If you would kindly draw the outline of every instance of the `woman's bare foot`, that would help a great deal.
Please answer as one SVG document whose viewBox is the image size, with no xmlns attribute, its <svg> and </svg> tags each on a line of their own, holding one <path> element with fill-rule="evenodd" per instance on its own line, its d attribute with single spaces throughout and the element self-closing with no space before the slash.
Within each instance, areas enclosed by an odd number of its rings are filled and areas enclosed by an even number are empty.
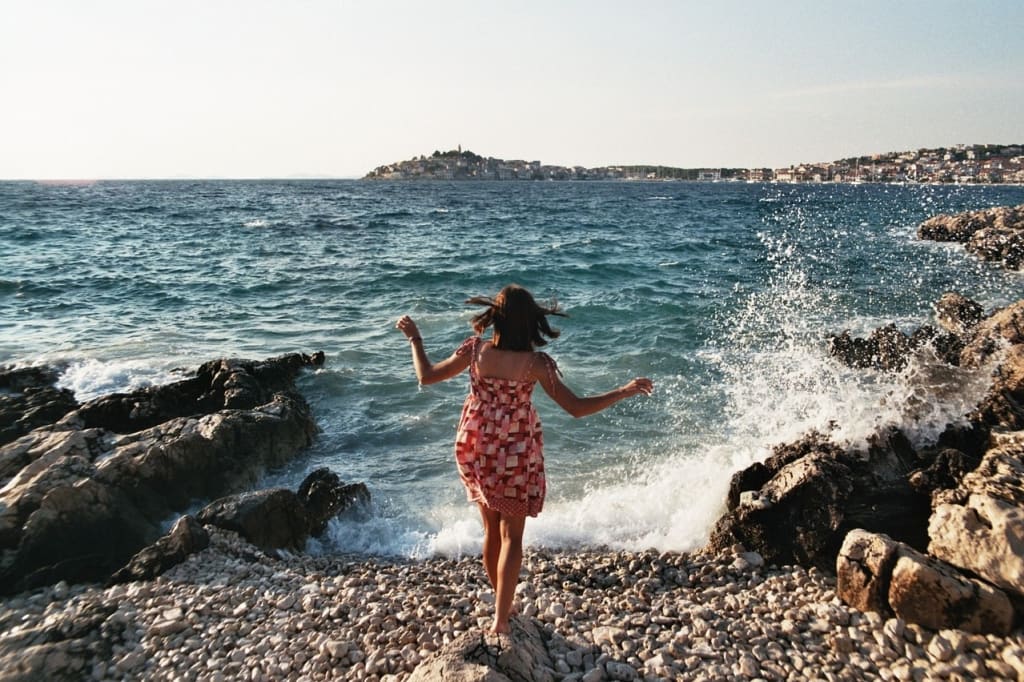
<svg viewBox="0 0 1024 682">
<path fill-rule="evenodd" d="M 488 631 L 488 633 L 497 635 L 504 634 L 508 634 L 510 631 L 510 626 L 508 622 L 501 624 L 495 622 L 492 626 Z"/>
</svg>

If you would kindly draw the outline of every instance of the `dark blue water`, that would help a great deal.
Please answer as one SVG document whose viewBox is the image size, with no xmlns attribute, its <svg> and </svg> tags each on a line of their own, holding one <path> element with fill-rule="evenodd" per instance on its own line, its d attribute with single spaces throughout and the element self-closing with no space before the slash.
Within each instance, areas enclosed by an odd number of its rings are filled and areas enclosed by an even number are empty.
<svg viewBox="0 0 1024 682">
<path fill-rule="evenodd" d="M 920 439 L 931 436 L 975 398 L 984 381 L 968 375 L 939 376 L 915 363 L 897 377 L 839 368 L 824 352 L 829 331 L 865 332 L 889 321 L 908 328 L 932 319 L 932 303 L 945 291 L 958 290 L 990 308 L 1022 297 L 1024 278 L 978 261 L 957 246 L 916 241 L 916 224 L 937 213 L 1024 202 L 1024 187 L 778 185 L 669 183 L 370 183 L 354 181 L 199 182 L 103 182 L 82 187 L 0 182 L 0 363 L 69 362 L 64 382 L 85 397 L 174 378 L 172 370 L 223 355 L 262 357 L 293 351 L 326 351 L 327 367 L 300 380 L 323 430 L 309 455 L 267 481 L 294 485 L 309 469 L 326 463 L 347 479 L 367 480 L 375 500 L 371 516 L 339 522 L 326 546 L 411 554 L 473 550 L 479 540 L 475 511 L 464 503 L 451 460 L 451 442 L 466 379 L 419 390 L 395 319 L 406 312 L 417 318 L 432 358 L 442 359 L 470 333 L 465 299 L 518 281 L 541 298 L 557 298 L 572 317 L 556 320 L 564 335 L 550 346 L 571 387 L 582 393 L 607 390 L 640 373 L 654 378 L 658 392 L 580 421 L 567 418 L 543 395 L 537 401 L 546 429 L 550 495 L 545 513 L 527 525 L 527 541 L 552 545 L 593 544 L 688 549 L 702 542 L 720 508 L 730 472 L 764 456 L 770 445 L 836 421 L 836 437 L 856 442 L 880 424 L 899 423 Z"/>
</svg>

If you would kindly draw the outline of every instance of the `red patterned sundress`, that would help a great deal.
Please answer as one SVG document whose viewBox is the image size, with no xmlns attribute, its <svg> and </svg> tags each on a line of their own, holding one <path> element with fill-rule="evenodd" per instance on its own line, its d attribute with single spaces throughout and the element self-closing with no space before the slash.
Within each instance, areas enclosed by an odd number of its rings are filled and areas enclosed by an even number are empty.
<svg viewBox="0 0 1024 682">
<path fill-rule="evenodd" d="M 455 455 L 460 478 L 465 487 L 469 501 L 482 503 L 489 508 L 505 514 L 519 516 L 537 516 L 542 509 L 546 492 L 542 428 L 531 399 L 535 382 L 531 380 L 516 380 L 479 376 L 477 360 L 482 337 L 469 337 L 455 352 L 460 355 L 471 353 L 469 394 L 464 403 L 455 443 Z M 545 354 L 540 354 L 551 372 L 554 362 Z"/>
</svg>

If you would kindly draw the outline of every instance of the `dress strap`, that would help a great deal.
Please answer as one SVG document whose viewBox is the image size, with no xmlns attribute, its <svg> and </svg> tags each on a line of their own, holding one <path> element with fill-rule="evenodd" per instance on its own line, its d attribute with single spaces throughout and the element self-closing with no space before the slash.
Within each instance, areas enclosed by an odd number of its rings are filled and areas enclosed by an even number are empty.
<svg viewBox="0 0 1024 682">
<path fill-rule="evenodd" d="M 556 375 L 561 376 L 562 374 L 555 361 L 546 352 L 538 352 L 537 354 L 541 359 L 545 366 L 549 381 L 551 385 L 555 384 Z"/>
<path fill-rule="evenodd" d="M 470 354 L 470 370 L 473 375 L 477 375 L 477 364 L 480 342 L 483 340 L 478 336 L 473 336 L 466 339 L 454 353 L 459 356 Z"/>
</svg>

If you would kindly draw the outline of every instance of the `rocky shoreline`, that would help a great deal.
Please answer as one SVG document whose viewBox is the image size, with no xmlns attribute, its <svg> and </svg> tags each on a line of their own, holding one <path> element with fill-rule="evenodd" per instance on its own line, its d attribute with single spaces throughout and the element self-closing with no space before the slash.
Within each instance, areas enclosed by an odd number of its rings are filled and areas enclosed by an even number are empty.
<svg viewBox="0 0 1024 682">
<path fill-rule="evenodd" d="M 827 433 L 810 433 L 733 477 L 724 513 L 704 550 L 690 554 L 601 550 L 528 551 L 510 635 L 486 636 L 494 601 L 478 558 L 413 560 L 294 554 L 349 505 L 369 499 L 364 484 L 346 484 L 326 468 L 312 472 L 297 489 L 250 490 L 262 471 L 296 457 L 314 438 L 315 423 L 293 380 L 299 371 L 323 363 L 323 355 L 290 354 L 262 361 L 220 360 L 207 363 L 180 382 L 78 404 L 46 368 L 0 370 L 0 596 L 0 680 L 526 680 L 538 682 L 655 679 L 722 680 L 1024 680 L 1024 369 L 1024 300 L 990 312 L 962 295 L 948 293 L 936 305 L 936 322 L 906 334 L 890 324 L 863 338 L 834 334 L 829 347 L 836 360 L 866 371 L 893 372 L 923 366 L 954 390 L 964 371 L 991 378 L 988 391 L 971 412 L 932 443 L 915 443 L 891 426 L 873 435 L 862 449 L 832 442 Z M 982 223 L 972 214 L 922 224 L 953 225 L 961 237 Z M 997 254 L 1004 267 L 1018 267 L 1015 231 Z M 163 533 L 166 521 L 194 507 L 196 500 L 210 502 Z M 1018 210 L 992 211 L 1006 231 L 1006 217 Z"/>
<path fill-rule="evenodd" d="M 931 631 L 898 618 L 854 610 L 837 599 L 835 578 L 817 569 L 765 565 L 757 554 L 733 550 L 716 555 L 601 551 L 527 553 L 511 637 L 484 636 L 493 600 L 478 558 L 406 561 L 352 557 L 269 556 L 229 531 L 212 529 L 210 546 L 157 578 L 109 587 L 59 584 L 0 601 L 0 680 L 187 680 L 191 681 L 509 679 L 576 681 L 654 679 L 721 680 L 1011 680 L 1024 678 L 1024 632 L 1004 636 L 968 634 L 959 630 Z"/>
</svg>

